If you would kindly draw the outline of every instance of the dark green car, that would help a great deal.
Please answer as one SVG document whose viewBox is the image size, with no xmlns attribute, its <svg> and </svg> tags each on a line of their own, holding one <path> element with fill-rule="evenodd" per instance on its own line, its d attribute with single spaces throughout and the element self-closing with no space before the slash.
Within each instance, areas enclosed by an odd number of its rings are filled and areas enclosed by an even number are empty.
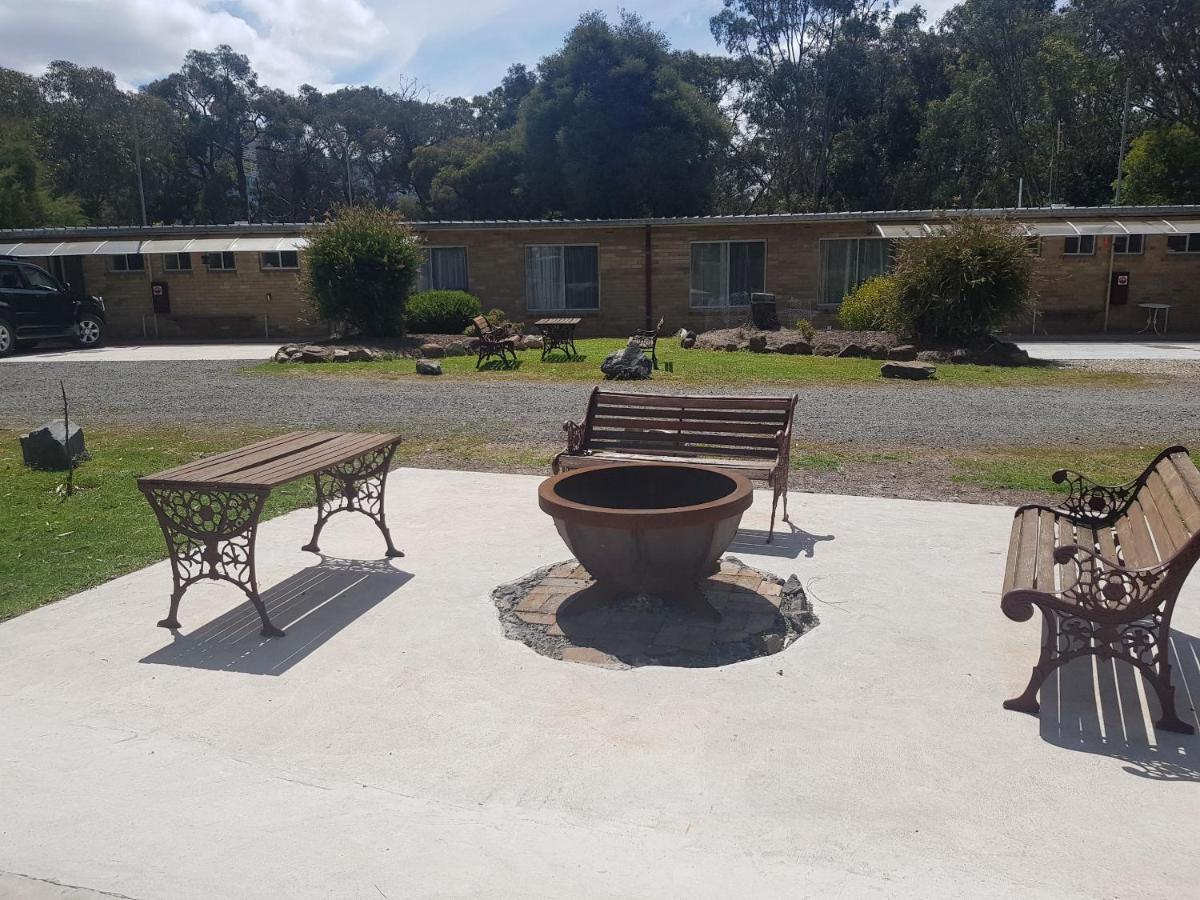
<svg viewBox="0 0 1200 900">
<path fill-rule="evenodd" d="M 78 347 L 96 347 L 102 343 L 106 326 L 104 300 L 99 297 L 82 298 L 72 295 L 69 284 L 62 283 L 41 268 L 17 257 L 0 255 L 0 357 L 34 346 L 41 340 L 70 338 Z"/>
</svg>

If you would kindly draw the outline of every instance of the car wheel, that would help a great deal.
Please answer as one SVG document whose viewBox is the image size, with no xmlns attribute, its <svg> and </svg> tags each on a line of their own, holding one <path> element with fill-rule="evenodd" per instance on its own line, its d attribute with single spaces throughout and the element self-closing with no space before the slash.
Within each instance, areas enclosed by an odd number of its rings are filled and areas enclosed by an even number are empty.
<svg viewBox="0 0 1200 900">
<path fill-rule="evenodd" d="M 13 329 L 10 323 L 6 320 L 0 318 L 0 357 L 5 357 L 10 355 L 14 352 L 16 343 Z"/>
<path fill-rule="evenodd" d="M 85 315 L 78 320 L 76 332 L 76 345 L 85 348 L 101 346 L 104 327 L 102 320 L 90 315 Z"/>
</svg>

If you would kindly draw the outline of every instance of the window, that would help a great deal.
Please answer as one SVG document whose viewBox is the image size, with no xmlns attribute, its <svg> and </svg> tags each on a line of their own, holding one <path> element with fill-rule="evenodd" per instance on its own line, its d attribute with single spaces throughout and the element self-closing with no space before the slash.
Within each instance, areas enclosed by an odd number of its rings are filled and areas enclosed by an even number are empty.
<svg viewBox="0 0 1200 900">
<path fill-rule="evenodd" d="M 192 267 L 189 253 L 165 253 L 163 256 L 163 265 L 164 271 L 171 272 L 190 272 Z"/>
<path fill-rule="evenodd" d="M 261 253 L 261 269 L 299 269 L 298 251 L 292 250 L 290 251 L 273 251 Z"/>
<path fill-rule="evenodd" d="M 1127 235 L 1121 235 L 1114 237 L 1113 253 L 1117 255 L 1134 255 L 1143 253 L 1144 241 L 1144 236 L 1141 234 L 1131 234 Z"/>
<path fill-rule="evenodd" d="M 468 291 L 467 252 L 466 247 L 430 247 L 425 260 L 419 272 L 418 290 L 457 290 Z"/>
<path fill-rule="evenodd" d="M 213 252 L 206 254 L 206 264 L 209 271 L 236 271 L 235 257 L 234 252 L 224 251 L 222 252 Z"/>
<path fill-rule="evenodd" d="M 111 256 L 111 267 L 113 272 L 139 272 L 144 271 L 144 262 L 141 254 L 121 254 Z"/>
<path fill-rule="evenodd" d="M 32 265 L 21 264 L 20 269 L 25 279 L 28 289 L 59 293 L 63 289 L 54 278 L 44 271 Z"/>
<path fill-rule="evenodd" d="M 1094 254 L 1095 242 L 1095 235 L 1080 235 L 1065 238 L 1064 243 L 1064 255 L 1090 255 Z"/>
<path fill-rule="evenodd" d="M 589 245 L 542 245 L 526 247 L 526 305 L 529 310 L 543 311 L 554 310 L 593 310 L 599 308 L 598 247 Z"/>
<path fill-rule="evenodd" d="M 764 241 L 746 241 L 742 242 L 696 242 L 691 245 L 691 257 L 689 305 L 694 308 L 719 308 L 733 306 L 749 306 L 751 294 L 765 290 L 765 264 L 766 246 Z"/>
<path fill-rule="evenodd" d="M 0 263 L 0 289 L 13 289 L 18 290 L 23 288 L 23 283 L 19 274 L 17 266 L 13 264 Z"/>
<path fill-rule="evenodd" d="M 891 259 L 891 242 L 882 238 L 851 238 L 847 239 L 826 239 L 821 241 L 821 254 L 818 281 L 818 303 L 830 305 L 840 304 L 844 297 L 869 278 L 885 274 L 889 270 Z"/>
<path fill-rule="evenodd" d="M 1167 239 L 1167 247 L 1168 253 L 1200 253 L 1200 233 L 1192 233 L 1188 234 L 1177 234 L 1169 235 Z"/>
</svg>

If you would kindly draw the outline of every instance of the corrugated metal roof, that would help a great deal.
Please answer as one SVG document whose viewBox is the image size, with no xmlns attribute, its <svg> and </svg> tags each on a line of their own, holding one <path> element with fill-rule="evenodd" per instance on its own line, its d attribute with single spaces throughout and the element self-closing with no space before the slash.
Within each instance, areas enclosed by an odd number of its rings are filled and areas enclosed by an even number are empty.
<svg viewBox="0 0 1200 900">
<path fill-rule="evenodd" d="M 1186 216 L 1200 219 L 1200 205 L 1134 207 L 1073 207 L 894 210 L 714 215 L 690 217 L 604 219 L 518 219 L 413 221 L 411 225 L 420 230 L 603 228 L 665 227 L 840 222 L 934 222 L 965 215 L 1011 218 L 1019 220 L 1146 219 Z M 238 235 L 248 237 L 258 235 L 297 236 L 314 227 L 314 223 L 244 223 L 221 225 L 89 226 L 68 228 L 0 229 L 0 243 L 54 240 L 58 242 L 104 238 L 131 238 L 154 239 Z"/>
</svg>

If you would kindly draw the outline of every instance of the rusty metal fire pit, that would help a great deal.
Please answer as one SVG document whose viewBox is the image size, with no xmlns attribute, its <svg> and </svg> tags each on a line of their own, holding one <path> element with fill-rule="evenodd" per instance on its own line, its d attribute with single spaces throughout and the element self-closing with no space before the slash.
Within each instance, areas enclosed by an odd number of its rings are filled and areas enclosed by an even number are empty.
<svg viewBox="0 0 1200 900">
<path fill-rule="evenodd" d="M 657 463 L 622 463 L 577 469 L 544 480 L 539 488 L 539 507 L 553 517 L 557 530 L 577 560 L 597 582 L 589 597 L 572 601 L 572 613 L 610 601 L 622 592 L 651 594 L 673 601 L 686 610 L 711 618 L 721 618 L 696 585 L 698 581 L 719 571 L 719 559 L 735 535 L 744 511 L 753 503 L 752 486 L 744 476 L 701 465 Z"/>
</svg>

